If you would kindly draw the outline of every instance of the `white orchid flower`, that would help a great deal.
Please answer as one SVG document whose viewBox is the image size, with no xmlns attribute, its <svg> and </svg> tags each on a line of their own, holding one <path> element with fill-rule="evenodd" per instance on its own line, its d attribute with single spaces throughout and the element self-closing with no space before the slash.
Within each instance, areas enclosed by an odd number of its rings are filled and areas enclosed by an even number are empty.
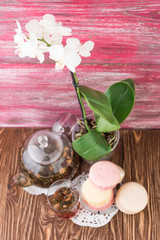
<svg viewBox="0 0 160 240">
<path fill-rule="evenodd" d="M 36 35 L 34 33 L 30 32 L 29 35 L 29 39 L 26 40 L 28 41 L 23 42 L 21 46 L 16 51 L 16 52 L 19 56 L 20 57 L 22 58 L 27 56 L 31 58 L 38 58 L 41 64 L 44 60 L 44 52 L 48 51 L 48 49 L 45 45 L 44 47 L 44 43 L 39 44 L 37 40 Z"/>
<path fill-rule="evenodd" d="M 16 33 L 16 35 L 14 37 L 14 41 L 17 45 L 16 48 L 20 46 L 24 41 L 25 40 L 27 39 L 26 35 L 22 32 L 21 26 L 19 22 L 20 21 L 16 21 L 17 27 L 19 28 L 15 29 Z"/>
<path fill-rule="evenodd" d="M 49 14 L 47 14 L 43 16 L 43 20 L 40 21 L 40 23 L 43 27 L 45 32 L 50 33 L 48 34 L 52 35 L 56 33 L 62 36 L 70 36 L 71 34 L 71 29 L 67 27 L 63 27 L 61 22 L 56 23 L 54 16 Z"/>
<path fill-rule="evenodd" d="M 54 32 L 52 28 L 53 28 L 56 23 L 55 20 L 54 16 L 49 14 L 47 14 L 43 16 L 43 21 L 42 19 L 39 23 L 38 20 L 30 20 L 25 26 L 26 30 L 29 32 L 33 32 L 39 40 L 40 39 L 44 38 L 44 33 L 48 33 L 46 34 L 50 35 Z"/>
<path fill-rule="evenodd" d="M 44 33 L 44 37 L 43 38 L 48 44 L 52 45 L 56 44 L 57 45 L 61 45 L 63 37 L 61 35 L 55 34 L 51 35 L 47 33 Z"/>
<path fill-rule="evenodd" d="M 49 52 L 50 54 L 50 58 L 57 62 L 56 63 L 55 68 L 58 70 L 62 69 L 65 65 L 71 72 L 75 72 L 75 68 L 81 63 L 81 57 L 73 50 L 67 46 L 64 47 L 59 45 L 54 45 L 50 47 Z"/>
<path fill-rule="evenodd" d="M 72 30 L 71 29 L 67 27 L 63 27 L 61 22 L 59 22 L 56 24 L 56 28 L 55 32 L 60 35 L 63 36 L 68 36 L 72 35 L 71 32 Z"/>
<path fill-rule="evenodd" d="M 66 27 L 63 27 L 61 22 L 57 23 L 54 16 L 50 14 L 47 14 L 43 16 L 43 19 L 38 22 L 37 20 L 32 20 L 28 22 L 25 26 L 25 27 L 28 32 L 32 32 L 36 35 L 37 39 L 45 40 L 48 44 L 52 45 L 57 44 L 61 44 L 63 36 L 70 36 L 71 34 L 71 29 Z"/>
<path fill-rule="evenodd" d="M 61 22 L 57 23 L 55 20 L 54 16 L 49 14 L 47 14 L 43 16 L 43 20 L 40 21 L 41 26 L 43 27 L 44 35 L 44 40 L 48 42 L 48 43 L 52 45 L 53 44 L 61 44 L 63 35 L 64 36 L 70 36 L 71 34 L 71 29 L 67 27 L 63 27 Z"/>
<path fill-rule="evenodd" d="M 40 23 L 36 20 L 32 20 L 28 22 L 25 26 L 26 30 L 29 32 L 33 32 L 37 38 L 38 39 L 42 39 L 43 37 L 43 29 Z"/>
<path fill-rule="evenodd" d="M 31 58 L 38 58 L 41 63 L 44 61 L 44 52 L 50 52 L 50 58 L 56 62 L 55 69 L 62 69 L 65 65 L 70 71 L 75 72 L 75 68 L 81 63 L 81 57 L 79 56 L 87 57 L 91 55 L 90 51 L 94 48 L 94 44 L 92 41 L 88 41 L 81 45 L 79 38 L 68 38 L 66 42 L 66 46 L 63 48 L 62 41 L 63 36 L 71 36 L 71 28 L 63 27 L 61 22 L 56 23 L 54 16 L 46 13 L 41 21 L 32 20 L 27 23 L 25 27 L 28 32 L 28 34 L 23 33 L 20 25 L 17 20 L 17 25 L 16 34 L 14 37 L 15 43 L 17 44 L 16 49 L 17 47 L 16 53 L 21 57 L 25 57 L 27 56 Z"/>
<path fill-rule="evenodd" d="M 53 15 L 49 14 L 46 14 L 44 15 L 42 20 L 40 20 L 40 25 L 43 27 L 44 31 L 45 32 L 51 35 L 54 34 L 54 27 L 56 24 L 55 17 Z"/>
<path fill-rule="evenodd" d="M 28 32 L 32 32 L 36 35 L 37 39 L 42 40 L 44 39 L 48 44 L 52 44 L 50 40 L 51 36 L 49 33 L 51 31 L 50 27 L 51 23 L 51 20 L 55 22 L 55 20 L 53 16 L 51 15 L 50 14 L 51 18 L 50 16 L 50 21 L 48 21 L 46 20 L 38 22 L 37 20 L 32 20 L 28 22 L 25 26 L 25 27 Z M 43 22 L 43 24 L 39 23 L 42 22 Z M 48 15 L 47 13 L 46 15 Z M 45 17 L 43 18 L 45 19 Z"/>
<path fill-rule="evenodd" d="M 78 53 L 80 53 L 78 54 L 84 57 L 89 57 L 91 55 L 90 51 L 92 51 L 94 47 L 94 42 L 92 41 L 88 41 L 83 44 L 81 44 L 79 39 L 77 38 L 68 38 L 66 42 L 68 46 Z"/>
<path fill-rule="evenodd" d="M 54 45 L 54 44 L 61 45 L 63 37 L 64 36 L 70 36 L 71 34 L 71 29 L 66 27 L 63 27 L 61 22 L 58 23 L 57 22 L 52 30 L 53 30 L 52 33 L 53 31 L 55 32 L 51 35 L 48 34 L 48 36 L 44 37 L 45 41 L 47 41 L 49 44 Z"/>
</svg>

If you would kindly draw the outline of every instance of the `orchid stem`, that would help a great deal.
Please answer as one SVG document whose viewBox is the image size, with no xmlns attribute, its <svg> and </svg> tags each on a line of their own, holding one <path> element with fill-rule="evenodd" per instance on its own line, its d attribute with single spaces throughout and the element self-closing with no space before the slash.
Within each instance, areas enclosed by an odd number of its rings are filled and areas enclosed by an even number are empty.
<svg viewBox="0 0 160 240">
<path fill-rule="evenodd" d="M 76 73 L 71 72 L 73 86 L 74 86 L 78 100 L 80 107 L 82 115 L 82 119 L 84 123 L 86 132 L 90 131 L 89 127 L 87 123 L 86 115 L 84 107 L 80 93 L 79 87 L 79 83 L 77 78 Z"/>
<path fill-rule="evenodd" d="M 48 43 L 43 39 L 38 39 L 38 41 L 40 41 L 44 42 L 47 46 L 48 47 L 52 46 L 52 45 Z"/>
</svg>

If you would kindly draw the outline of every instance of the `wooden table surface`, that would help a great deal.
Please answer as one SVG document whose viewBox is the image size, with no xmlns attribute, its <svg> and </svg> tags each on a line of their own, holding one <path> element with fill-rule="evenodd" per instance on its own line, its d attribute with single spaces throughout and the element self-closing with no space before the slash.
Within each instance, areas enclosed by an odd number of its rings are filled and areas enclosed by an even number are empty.
<svg viewBox="0 0 160 240">
<path fill-rule="evenodd" d="M 156 240 L 160 238 L 160 228 L 159 224 L 160 220 L 160 203 L 159 185 L 160 181 L 159 170 L 160 148 L 160 130 L 121 130 L 121 135 L 120 142 L 114 153 L 112 161 L 117 164 L 123 167 L 126 173 L 125 182 L 130 181 L 136 181 L 142 184 L 147 189 L 149 196 L 149 205 L 139 214 L 132 216 L 125 215 L 120 212 L 114 217 L 109 224 L 101 228 L 81 227 L 75 224 L 70 220 L 65 220 L 54 218 L 54 213 L 47 203 L 46 197 L 43 193 L 41 196 L 34 196 L 29 194 L 13 183 L 12 178 L 18 171 L 19 167 L 19 155 L 20 149 L 24 142 L 36 129 L 26 128 L 4 128 L 0 130 L 0 190 L 0 240 L 88 240 L 144 240 Z M 82 162 L 80 165 L 80 173 L 88 166 Z"/>
</svg>

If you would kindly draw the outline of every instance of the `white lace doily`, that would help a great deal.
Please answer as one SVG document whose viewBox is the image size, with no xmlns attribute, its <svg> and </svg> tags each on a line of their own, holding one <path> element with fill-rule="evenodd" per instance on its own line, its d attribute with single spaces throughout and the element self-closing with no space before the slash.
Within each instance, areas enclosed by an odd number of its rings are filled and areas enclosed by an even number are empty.
<svg viewBox="0 0 160 240">
<path fill-rule="evenodd" d="M 114 215 L 118 212 L 118 208 L 114 205 L 112 205 L 112 210 L 114 210 L 110 213 L 103 213 L 99 214 L 90 212 L 86 210 L 81 206 L 80 205 L 80 209 L 78 213 L 78 214 L 71 218 L 72 221 L 76 224 L 82 226 L 99 227 L 101 227 L 105 225 L 110 222 L 110 221 Z"/>
<path fill-rule="evenodd" d="M 31 186 L 22 188 L 25 190 L 25 191 L 33 195 L 39 195 L 43 194 L 47 195 L 48 189 L 49 188 L 43 188 L 33 185 Z"/>
<path fill-rule="evenodd" d="M 73 217 L 70 219 L 76 224 L 82 226 L 99 227 L 101 227 L 109 223 L 112 218 L 118 211 L 118 207 L 114 204 L 107 210 L 106 209 L 104 213 L 102 212 L 96 213 L 88 211 L 83 205 L 81 201 L 80 209 L 78 213 Z M 88 174 L 84 174 L 86 173 L 79 175 L 78 177 L 73 180 L 73 185 L 78 187 L 80 191 L 80 187 L 82 183 L 82 182 L 88 178 Z"/>
</svg>

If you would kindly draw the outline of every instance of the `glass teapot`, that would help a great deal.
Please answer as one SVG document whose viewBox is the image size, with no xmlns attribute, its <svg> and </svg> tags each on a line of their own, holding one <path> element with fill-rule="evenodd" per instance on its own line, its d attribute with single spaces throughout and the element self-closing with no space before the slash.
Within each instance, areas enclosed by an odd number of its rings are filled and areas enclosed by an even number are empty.
<svg viewBox="0 0 160 240">
<path fill-rule="evenodd" d="M 20 165 L 22 172 L 14 176 L 13 179 L 15 183 L 22 187 L 27 187 L 33 185 L 37 185 L 41 187 L 47 188 L 54 182 L 60 179 L 71 179 L 75 174 L 79 166 L 79 156 L 73 151 L 70 136 L 73 128 L 76 123 L 76 118 L 72 115 L 67 113 L 62 115 L 56 122 L 53 126 L 52 131 L 47 129 L 38 131 L 30 136 L 28 140 L 25 143 L 22 149 L 21 154 Z"/>
</svg>

